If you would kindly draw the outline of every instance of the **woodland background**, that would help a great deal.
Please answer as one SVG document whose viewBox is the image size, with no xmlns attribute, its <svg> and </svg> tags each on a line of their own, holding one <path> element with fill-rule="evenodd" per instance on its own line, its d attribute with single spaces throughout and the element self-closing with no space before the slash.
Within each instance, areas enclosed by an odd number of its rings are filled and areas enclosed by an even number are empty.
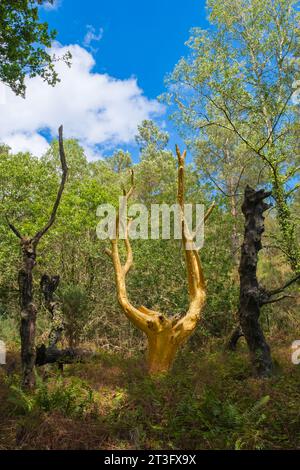
<svg viewBox="0 0 300 470">
<path fill-rule="evenodd" d="M 188 43 L 189 51 L 166 80 L 166 93 L 161 99 L 171 108 L 173 120 L 188 149 L 186 172 L 186 202 L 201 203 L 208 208 L 214 200 L 216 207 L 205 227 L 205 242 L 200 254 L 207 285 L 206 307 L 196 331 L 180 352 L 169 375 L 158 378 L 148 377 L 144 367 L 145 339 L 141 332 L 131 325 L 118 305 L 112 263 L 105 253 L 108 243 L 97 238 L 97 207 L 104 203 L 118 204 L 118 197 L 130 181 L 130 168 L 135 170 L 135 190 L 131 202 L 174 204 L 177 191 L 177 162 L 166 131 L 150 120 L 142 122 L 137 131 L 136 141 L 140 151 L 138 163 L 134 163 L 129 152 L 117 149 L 107 159 L 90 162 L 76 139 L 66 139 L 64 144 L 69 174 L 55 223 L 40 243 L 34 275 L 35 299 L 38 311 L 37 344 L 46 343 L 52 324 L 39 287 L 43 273 L 59 274 L 61 279 L 56 298 L 61 302 L 64 325 L 63 346 L 88 348 L 96 353 L 91 362 L 67 365 L 62 372 L 54 365 L 39 369 L 35 394 L 24 392 L 19 385 L 19 298 L 17 274 L 21 261 L 18 241 L 8 227 L 7 218 L 23 233 L 33 234 L 48 220 L 60 180 L 58 141 L 53 141 L 48 152 L 40 159 L 29 153 L 13 154 L 4 142 L 0 148 L 0 339 L 6 342 L 11 373 L 1 373 L 0 396 L 0 449 L 19 448 L 108 448 L 123 449 L 144 448 L 233 449 L 300 448 L 299 382 L 300 367 L 291 363 L 291 343 L 300 338 L 299 283 L 292 284 L 283 301 L 263 306 L 260 321 L 270 346 L 276 368 L 273 377 L 264 380 L 254 377 L 245 341 L 241 339 L 236 352 L 228 351 L 226 345 L 238 321 L 240 247 L 243 240 L 244 220 L 241 208 L 246 185 L 273 191 L 269 201 L 273 206 L 266 213 L 263 247 L 259 256 L 258 276 L 263 286 L 273 289 L 282 285 L 300 271 L 299 112 L 295 82 L 299 76 L 299 37 L 297 3 L 290 0 L 209 1 L 211 32 L 194 29 Z M 140 304 L 167 314 L 184 314 L 188 300 L 187 282 L 181 243 L 177 240 L 133 240 L 134 266 L 127 279 L 128 295 Z"/>
</svg>

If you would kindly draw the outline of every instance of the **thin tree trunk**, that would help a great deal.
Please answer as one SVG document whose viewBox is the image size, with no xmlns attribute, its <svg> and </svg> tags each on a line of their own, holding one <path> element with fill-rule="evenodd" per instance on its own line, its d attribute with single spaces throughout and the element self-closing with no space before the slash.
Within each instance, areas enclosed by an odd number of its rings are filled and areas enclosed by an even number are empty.
<svg viewBox="0 0 300 470">
<path fill-rule="evenodd" d="M 238 266 L 239 260 L 239 244 L 240 246 L 239 240 L 237 224 L 238 213 L 237 206 L 237 197 L 234 191 L 236 190 L 233 183 L 232 178 L 230 178 L 228 184 L 228 191 L 230 195 L 230 210 L 233 221 L 232 227 L 231 238 L 231 249 L 233 258 L 235 262 L 236 266 Z"/>
<path fill-rule="evenodd" d="M 35 249 L 30 240 L 24 239 L 21 242 L 23 258 L 23 265 L 19 272 L 18 278 L 21 314 L 20 334 L 21 340 L 22 381 L 23 386 L 26 388 L 33 388 L 35 384 L 34 366 L 36 357 L 35 342 L 37 309 L 33 301 L 33 281 L 32 272 L 36 263 L 36 256 Z"/>
</svg>

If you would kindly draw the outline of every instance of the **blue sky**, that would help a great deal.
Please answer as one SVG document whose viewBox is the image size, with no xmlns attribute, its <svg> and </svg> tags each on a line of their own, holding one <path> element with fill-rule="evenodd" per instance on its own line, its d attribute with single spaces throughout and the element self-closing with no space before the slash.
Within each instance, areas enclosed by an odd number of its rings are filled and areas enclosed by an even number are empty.
<svg viewBox="0 0 300 470">
<path fill-rule="evenodd" d="M 103 0 L 61 0 L 59 8 L 51 11 L 43 11 L 41 16 L 50 26 L 58 31 L 57 39 L 63 44 L 83 43 L 89 25 L 95 28 L 96 33 L 103 29 L 102 40 L 90 45 L 99 50 L 93 54 L 96 60 L 95 70 L 101 73 L 107 73 L 114 77 L 124 79 L 133 76 L 137 77 L 139 85 L 150 98 L 154 98 L 164 91 L 164 76 L 171 71 L 180 57 L 186 53 L 187 49 L 184 45 L 189 36 L 189 29 L 194 26 L 207 27 L 205 7 L 205 2 L 201 0 Z"/>
<path fill-rule="evenodd" d="M 195 26 L 207 27 L 205 4 L 205 0 L 143 0 L 114 0 L 110 1 L 88 0 L 84 2 L 80 0 L 61 0 L 57 9 L 42 11 L 41 18 L 48 22 L 50 26 L 58 31 L 57 40 L 64 45 L 76 43 L 85 46 L 84 39 L 89 30 L 100 40 L 91 41 L 89 49 L 92 53 L 96 61 L 94 71 L 101 73 L 107 73 L 115 78 L 124 79 L 134 76 L 146 96 L 150 98 L 155 98 L 165 91 L 164 84 L 164 77 L 171 71 L 181 56 L 186 54 L 187 48 L 184 44 L 189 36 L 189 30 Z M 172 124 L 167 117 L 166 122 L 170 137 L 170 146 L 180 140 Z M 130 145 L 119 145 L 119 147 L 129 148 L 136 158 L 137 149 Z"/>
<path fill-rule="evenodd" d="M 153 119 L 166 127 L 170 134 L 170 146 L 181 142 L 168 119 L 167 111 L 155 98 L 165 91 L 164 79 L 183 55 L 187 54 L 188 49 L 185 45 L 191 28 L 195 26 L 207 27 L 205 2 L 200 0 L 153 0 L 149 1 L 125 0 L 104 1 L 94 0 L 57 0 L 55 8 L 40 7 L 41 20 L 48 22 L 51 29 L 57 30 L 57 42 L 53 44 L 52 53 L 60 57 L 69 50 L 73 55 L 71 70 L 62 61 L 55 63 L 61 82 L 52 89 L 38 77 L 26 79 L 26 100 L 16 96 L 8 89 L 0 89 L 4 99 L 0 116 L 0 140 L 8 144 L 13 152 L 29 151 L 38 156 L 43 155 L 49 146 L 49 140 L 56 138 L 59 125 L 64 124 L 65 138 L 77 138 L 90 160 L 100 158 L 112 153 L 114 149 L 125 148 L 131 151 L 135 161 L 139 154 L 134 142 L 137 126 L 144 119 Z"/>
</svg>

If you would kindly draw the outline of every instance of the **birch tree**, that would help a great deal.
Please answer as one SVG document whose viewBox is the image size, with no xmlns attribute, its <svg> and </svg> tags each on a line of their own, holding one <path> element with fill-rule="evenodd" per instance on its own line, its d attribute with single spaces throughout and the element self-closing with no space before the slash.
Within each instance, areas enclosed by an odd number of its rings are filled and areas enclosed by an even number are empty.
<svg viewBox="0 0 300 470">
<path fill-rule="evenodd" d="M 298 46 L 299 34 L 298 26 L 299 18 L 295 0 L 208 0 L 209 19 L 211 26 L 210 30 L 193 29 L 187 45 L 190 49 L 189 57 L 181 59 L 167 81 L 169 89 L 168 99 L 174 106 L 173 117 L 187 139 L 197 138 L 210 141 L 209 129 L 216 128 L 233 135 L 250 151 L 253 157 L 253 169 L 263 165 L 267 171 L 269 185 L 276 203 L 277 218 L 281 234 L 279 239 L 275 240 L 275 244 L 285 255 L 292 269 L 298 273 L 300 269 L 300 250 L 297 240 L 295 223 L 291 209 L 290 200 L 296 193 L 299 188 L 299 145 L 296 103 L 294 97 L 297 90 L 299 74 Z"/>
</svg>

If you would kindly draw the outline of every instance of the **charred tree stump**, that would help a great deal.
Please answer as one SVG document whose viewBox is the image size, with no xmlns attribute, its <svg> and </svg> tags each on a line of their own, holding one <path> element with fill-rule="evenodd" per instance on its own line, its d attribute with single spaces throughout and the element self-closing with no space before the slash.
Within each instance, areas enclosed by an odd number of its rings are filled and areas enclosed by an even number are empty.
<svg viewBox="0 0 300 470">
<path fill-rule="evenodd" d="M 238 325 L 235 329 L 231 335 L 229 340 L 227 344 L 227 349 L 231 350 L 232 351 L 236 351 L 237 345 L 240 338 L 244 336 L 242 329 L 240 325 Z"/>
<path fill-rule="evenodd" d="M 46 307 L 49 312 L 51 317 L 52 325 L 51 330 L 49 336 L 49 348 L 53 348 L 57 346 L 57 343 L 61 340 L 64 328 L 61 308 L 59 302 L 54 300 L 54 294 L 59 284 L 60 280 L 60 276 L 56 275 L 51 277 L 46 274 L 44 274 L 41 279 L 41 283 L 40 284 L 42 293 L 44 294 L 45 302 Z"/>
<path fill-rule="evenodd" d="M 256 191 L 248 186 L 245 188 L 245 195 L 242 207 L 242 211 L 245 217 L 245 225 L 244 240 L 242 246 L 239 270 L 240 280 L 240 294 L 239 317 L 240 324 L 248 346 L 250 351 L 251 360 L 257 376 L 268 376 L 272 374 L 273 365 L 269 346 L 266 341 L 261 327 L 259 322 L 261 303 L 261 289 L 258 282 L 257 273 L 258 254 L 262 247 L 261 239 L 264 231 L 264 212 L 271 206 L 263 201 L 272 194 L 263 190 Z"/>
<path fill-rule="evenodd" d="M 257 191 L 248 186 L 245 188 L 245 195 L 242 207 L 242 211 L 245 217 L 245 229 L 239 268 L 240 282 L 240 292 L 238 316 L 239 318 L 239 324 L 232 334 L 227 344 L 228 349 L 235 351 L 239 338 L 244 336 L 250 351 L 251 358 L 254 369 L 257 375 L 262 377 L 271 375 L 273 367 L 270 350 L 265 338 L 259 322 L 260 310 L 264 305 L 274 303 L 293 296 L 287 294 L 277 297 L 282 292 L 300 279 L 300 273 L 280 287 L 272 290 L 268 290 L 259 284 L 257 277 L 257 270 L 258 254 L 262 247 L 261 241 L 264 230 L 264 212 L 271 206 L 263 201 L 272 194 L 263 190 Z"/>
</svg>

